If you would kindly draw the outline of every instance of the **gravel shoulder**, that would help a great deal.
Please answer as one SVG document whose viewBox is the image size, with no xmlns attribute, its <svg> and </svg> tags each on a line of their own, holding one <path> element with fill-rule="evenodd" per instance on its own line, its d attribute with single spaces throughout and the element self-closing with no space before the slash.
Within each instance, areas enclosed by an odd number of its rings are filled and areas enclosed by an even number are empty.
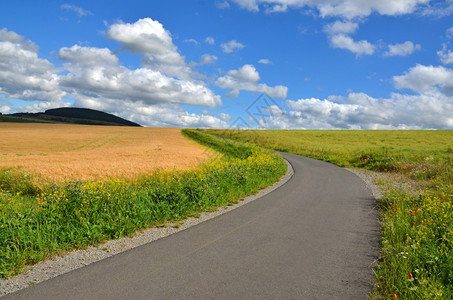
<svg viewBox="0 0 453 300">
<path fill-rule="evenodd" d="M 273 191 L 286 183 L 291 178 L 294 173 L 292 166 L 286 161 L 288 168 L 286 174 L 275 184 L 259 191 L 258 193 L 245 198 L 234 205 L 222 207 L 212 212 L 202 212 L 198 218 L 191 217 L 179 223 L 167 223 L 165 227 L 155 227 L 142 230 L 129 237 L 124 237 L 120 239 L 108 241 L 97 246 L 91 246 L 86 249 L 74 251 L 63 255 L 49 258 L 32 266 L 27 267 L 24 272 L 14 277 L 6 279 L 0 279 L 0 297 L 28 287 L 37 283 L 53 278 L 71 271 L 80 268 L 123 252 L 140 246 L 163 238 L 228 212 L 253 201 Z"/>
</svg>

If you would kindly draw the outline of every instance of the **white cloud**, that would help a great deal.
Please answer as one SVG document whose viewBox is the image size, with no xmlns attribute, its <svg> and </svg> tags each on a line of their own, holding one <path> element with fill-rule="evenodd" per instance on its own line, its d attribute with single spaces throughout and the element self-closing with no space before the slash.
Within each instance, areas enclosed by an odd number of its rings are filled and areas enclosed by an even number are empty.
<svg viewBox="0 0 453 300">
<path fill-rule="evenodd" d="M 268 59 L 261 59 L 257 62 L 259 63 L 264 64 L 272 64 L 272 62 Z"/>
<path fill-rule="evenodd" d="M 230 4 L 226 1 L 219 1 L 221 2 L 216 2 L 216 4 L 215 4 L 217 8 L 221 9 L 225 9 L 230 7 Z"/>
<path fill-rule="evenodd" d="M 434 1 L 427 3 L 427 5 L 422 9 L 421 13 L 424 17 L 425 16 L 444 17 L 453 14 L 453 1 L 449 0 L 445 1 Z"/>
<path fill-rule="evenodd" d="M 77 6 L 68 4 L 62 4 L 60 7 L 63 9 L 74 11 L 79 17 L 87 16 L 91 15 L 92 17 L 93 13 L 91 11 L 83 9 Z"/>
<path fill-rule="evenodd" d="M 176 77 L 185 80 L 189 80 L 193 77 L 198 76 L 185 61 L 185 57 L 180 55 L 177 48 L 173 43 L 170 32 L 165 29 L 162 24 L 149 18 L 140 19 L 134 23 L 118 23 L 110 26 L 107 33 L 108 37 L 121 43 L 124 50 L 144 54 L 142 61 L 143 66 L 150 69 L 159 71 L 168 75 Z"/>
<path fill-rule="evenodd" d="M 241 49 L 245 47 L 244 45 L 240 43 L 235 40 L 232 40 L 226 43 L 222 43 L 221 46 L 221 47 L 225 53 L 230 53 L 236 50 Z"/>
<path fill-rule="evenodd" d="M 348 21 L 337 21 L 333 23 L 324 26 L 324 30 L 329 36 L 330 42 L 332 47 L 337 48 L 348 50 L 358 55 L 370 55 L 374 54 L 376 47 L 367 41 L 364 40 L 360 41 L 355 41 L 348 35 L 355 32 L 358 28 L 358 24 Z"/>
<path fill-rule="evenodd" d="M 70 48 L 64 47 L 60 49 L 59 54 L 59 60 L 70 61 L 76 63 L 81 63 L 87 65 L 107 65 L 111 64 L 114 65 L 118 64 L 118 59 L 109 49 L 105 48 L 82 47 L 78 45 L 75 45 Z"/>
<path fill-rule="evenodd" d="M 198 64 L 201 65 L 212 64 L 216 62 L 218 59 L 218 57 L 214 55 L 207 54 L 203 54 L 201 58 L 201 62 Z"/>
<path fill-rule="evenodd" d="M 260 1 L 256 0 L 232 0 L 235 2 L 241 6 L 241 7 L 251 11 L 255 11 L 255 12 L 259 11 L 259 5 L 258 5 Z"/>
<path fill-rule="evenodd" d="M 211 45 L 215 44 L 215 39 L 211 37 L 206 37 L 205 40 L 205 42 Z"/>
<path fill-rule="evenodd" d="M 31 41 L 27 40 L 22 36 L 12 31 L 8 31 L 7 28 L 4 28 L 0 30 L 0 41 L 7 42 L 11 42 L 12 44 L 19 45 L 21 49 L 32 52 L 37 53 L 38 53 L 39 49 L 40 48 Z"/>
<path fill-rule="evenodd" d="M 265 12 L 268 13 L 277 13 L 286 12 L 288 10 L 288 6 L 285 4 L 276 4 L 267 8 Z"/>
<path fill-rule="evenodd" d="M 286 101 L 290 110 L 285 113 L 272 115 L 263 122 L 270 128 L 292 129 L 296 128 L 309 129 L 430 129 L 444 129 L 453 127 L 453 116 L 448 112 L 453 110 L 452 99 L 440 93 L 435 92 L 426 94 L 414 95 L 392 94 L 390 99 L 377 99 L 362 93 L 352 93 L 340 103 L 327 99 L 312 98 Z"/>
<path fill-rule="evenodd" d="M 0 106 L 0 113 L 6 114 L 10 112 L 10 110 L 11 110 L 9 106 Z"/>
<path fill-rule="evenodd" d="M 88 97 L 76 99 L 75 106 L 95 109 L 111 113 L 145 126 L 176 127 L 207 128 L 228 128 L 227 123 L 220 117 L 213 116 L 205 112 L 200 114 L 190 113 L 184 110 L 180 105 L 164 103 L 161 104 L 149 105 L 145 103 L 126 101 L 119 102 L 115 100 L 111 100 L 105 99 L 101 101 L 97 98 L 91 98 Z"/>
<path fill-rule="evenodd" d="M 231 115 L 225 113 L 221 113 L 217 116 L 222 120 L 228 122 L 232 120 L 233 120 L 234 117 Z"/>
<path fill-rule="evenodd" d="M 4 94 L 6 98 L 14 98 L 26 100 L 40 100 L 57 102 L 61 102 L 65 93 L 58 89 L 59 81 L 59 77 L 55 71 L 54 65 L 47 60 L 38 57 L 38 47 L 30 41 L 26 40 L 21 36 L 14 32 L 3 29 L 0 32 L 0 94 Z"/>
<path fill-rule="evenodd" d="M 438 56 L 439 56 L 442 63 L 445 64 L 453 64 L 453 51 L 449 49 L 447 49 L 447 45 L 445 44 L 444 43 L 442 49 L 437 52 Z"/>
<path fill-rule="evenodd" d="M 119 23 L 111 25 L 107 33 L 108 37 L 121 43 L 124 49 L 136 53 L 151 53 L 155 55 L 164 55 L 169 52 L 176 52 L 176 47 L 173 43 L 170 33 L 164 28 L 162 24 L 149 18 L 143 18 L 134 23 Z"/>
<path fill-rule="evenodd" d="M 370 0 L 342 0 L 338 1 L 325 1 L 319 2 L 316 5 L 322 16 L 339 16 L 347 18 L 364 17 L 369 16 L 371 13 L 376 12 L 382 15 L 389 15 L 391 16 L 409 14 L 414 12 L 419 4 L 424 4 L 429 2 L 431 0 L 400 0 L 396 1 L 392 0 L 382 0 L 378 1 Z"/>
<path fill-rule="evenodd" d="M 394 76 L 394 83 L 397 88 L 408 88 L 413 90 L 413 94 L 392 93 L 389 98 L 374 98 L 364 93 L 349 93 L 347 97 L 335 96 L 330 96 L 326 99 L 311 98 L 287 101 L 288 110 L 284 111 L 277 107 L 263 108 L 273 112 L 259 121 L 259 126 L 265 128 L 288 129 L 428 129 L 444 129 L 453 127 L 453 75 L 453 70 L 442 67 L 423 66 L 418 65 L 401 76 Z"/>
<path fill-rule="evenodd" d="M 227 76 L 231 77 L 229 78 L 234 78 L 234 80 L 246 82 L 255 82 L 259 80 L 260 78 L 259 74 L 256 70 L 254 66 L 248 64 L 243 66 L 240 69 L 236 70 L 232 70 L 228 71 Z"/>
<path fill-rule="evenodd" d="M 185 39 L 184 42 L 191 43 L 195 44 L 193 45 L 198 45 L 199 44 L 197 40 L 193 39 Z"/>
<path fill-rule="evenodd" d="M 361 93 L 355 94 L 353 93 L 348 96 L 346 103 L 336 103 L 329 100 L 311 99 L 303 99 L 296 101 L 288 101 L 288 105 L 291 110 L 289 115 L 294 122 L 302 127 L 308 128 L 331 129 L 335 128 L 348 129 L 406 129 L 429 128 L 447 128 L 453 126 L 453 118 L 442 110 L 447 109 L 452 109 L 453 107 L 445 97 L 438 94 L 410 96 L 407 95 L 395 94 L 389 99 L 377 99 Z"/>
<path fill-rule="evenodd" d="M 426 66 L 418 64 L 415 67 L 411 68 L 404 74 L 400 76 L 394 76 L 393 80 L 397 88 L 402 89 L 406 88 L 418 92 L 425 92 L 439 89 L 444 93 L 449 94 L 453 93 L 453 70 L 446 68 L 442 66 L 437 67 L 431 66 Z"/>
<path fill-rule="evenodd" d="M 209 89 L 199 82 L 193 81 L 181 80 L 166 76 L 160 72 L 145 68 L 140 68 L 133 70 L 117 65 L 86 65 L 80 64 L 80 60 L 76 60 L 74 64 L 66 64 L 66 68 L 71 72 L 67 75 L 61 77 L 61 86 L 72 96 L 77 99 L 86 97 L 104 99 L 111 99 L 117 101 L 124 100 L 134 102 L 142 102 L 151 105 L 159 103 L 177 103 L 195 105 L 204 105 L 212 107 L 221 104 L 220 97 L 216 95 Z"/>
<path fill-rule="evenodd" d="M 332 46 L 336 48 L 345 49 L 350 51 L 356 54 L 357 55 L 372 55 L 375 51 L 376 46 L 373 45 L 367 41 L 363 40 L 359 41 L 355 41 L 350 37 L 343 34 L 336 34 L 338 35 L 331 36 L 330 39 Z"/>
<path fill-rule="evenodd" d="M 324 27 L 324 31 L 331 35 L 344 34 L 351 34 L 355 32 L 358 28 L 358 24 L 348 21 L 336 21 L 335 23 L 329 24 Z"/>
<path fill-rule="evenodd" d="M 390 45 L 388 46 L 389 50 L 384 53 L 384 56 L 407 56 L 411 54 L 416 50 L 420 50 L 421 48 L 420 44 L 414 44 L 414 43 L 410 41 L 406 41 L 405 43 L 399 44 Z"/>
<path fill-rule="evenodd" d="M 17 110 L 21 112 L 28 112 L 33 113 L 42 112 L 49 109 L 64 107 L 69 107 L 71 103 L 65 102 L 37 102 L 39 103 L 34 103 L 30 105 L 22 106 L 24 107 L 19 107 Z"/>
<path fill-rule="evenodd" d="M 278 10 L 285 10 L 288 8 L 300 8 L 302 7 L 317 8 L 322 17 L 333 16 L 337 16 L 350 19 L 357 17 L 365 17 L 370 15 L 371 13 L 376 12 L 382 15 L 402 15 L 412 13 L 421 5 L 428 3 L 430 0 L 401 0 L 397 1 L 393 0 L 383 0 L 379 1 L 369 0 L 343 0 L 329 1 L 307 0 L 232 0 L 245 9 L 256 12 L 260 10 L 260 5 L 266 7 L 266 11 Z"/>
<path fill-rule="evenodd" d="M 453 37 L 453 27 L 452 27 L 448 29 L 447 30 L 446 32 L 446 36 L 448 39 L 452 39 Z"/>
<path fill-rule="evenodd" d="M 287 94 L 287 87 L 279 85 L 272 87 L 267 86 L 269 85 L 257 83 L 260 78 L 259 74 L 253 65 L 246 64 L 237 70 L 232 70 L 228 71 L 226 75 L 217 79 L 216 85 L 222 88 L 229 88 L 233 90 L 227 94 L 226 97 L 237 97 L 240 90 L 244 90 L 258 92 L 267 94 L 271 97 L 286 98 Z"/>
</svg>

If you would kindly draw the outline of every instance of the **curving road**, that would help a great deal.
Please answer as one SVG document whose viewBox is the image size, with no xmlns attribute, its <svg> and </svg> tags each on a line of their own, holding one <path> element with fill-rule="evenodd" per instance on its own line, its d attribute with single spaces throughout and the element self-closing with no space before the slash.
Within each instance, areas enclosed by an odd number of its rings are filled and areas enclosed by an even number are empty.
<svg viewBox="0 0 453 300">
<path fill-rule="evenodd" d="M 295 174 L 284 186 L 259 199 L 223 215 L 165 238 L 120 254 L 6 296 L 4 299 L 217 299 L 366 299 L 366 295 L 373 287 L 373 266 L 378 254 L 378 230 L 377 213 L 374 207 L 375 200 L 360 178 L 348 171 L 324 162 L 288 154 L 282 154 L 293 166 Z"/>
</svg>

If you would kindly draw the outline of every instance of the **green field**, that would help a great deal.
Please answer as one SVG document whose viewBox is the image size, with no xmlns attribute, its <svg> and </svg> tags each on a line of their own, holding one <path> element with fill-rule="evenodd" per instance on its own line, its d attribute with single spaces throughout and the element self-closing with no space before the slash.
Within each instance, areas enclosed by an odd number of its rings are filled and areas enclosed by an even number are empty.
<svg viewBox="0 0 453 300">
<path fill-rule="evenodd" d="M 330 162 L 343 167 L 361 168 L 386 173 L 388 179 L 377 181 L 385 196 L 377 203 L 380 212 L 381 228 L 380 241 L 381 245 L 379 262 L 375 269 L 376 277 L 376 287 L 369 296 L 374 299 L 389 299 L 395 296 L 402 299 L 453 299 L 453 131 L 346 131 L 264 130 L 209 130 L 210 133 L 245 142 L 252 142 L 271 149 L 298 154 Z"/>
</svg>

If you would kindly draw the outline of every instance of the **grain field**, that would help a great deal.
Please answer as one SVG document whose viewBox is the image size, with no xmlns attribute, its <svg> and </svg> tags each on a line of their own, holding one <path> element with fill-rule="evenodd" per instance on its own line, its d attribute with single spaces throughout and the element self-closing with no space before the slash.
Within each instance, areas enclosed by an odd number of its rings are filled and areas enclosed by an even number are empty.
<svg viewBox="0 0 453 300">
<path fill-rule="evenodd" d="M 179 129 L 173 128 L 147 128 L 104 126 L 95 126 L 56 124 L 38 124 L 0 123 L 0 168 L 13 167 L 45 177 L 49 181 L 98 179 L 106 177 L 124 177 L 131 178 L 160 169 L 179 169 L 191 167 L 210 157 L 204 148 L 182 136 Z"/>
</svg>

